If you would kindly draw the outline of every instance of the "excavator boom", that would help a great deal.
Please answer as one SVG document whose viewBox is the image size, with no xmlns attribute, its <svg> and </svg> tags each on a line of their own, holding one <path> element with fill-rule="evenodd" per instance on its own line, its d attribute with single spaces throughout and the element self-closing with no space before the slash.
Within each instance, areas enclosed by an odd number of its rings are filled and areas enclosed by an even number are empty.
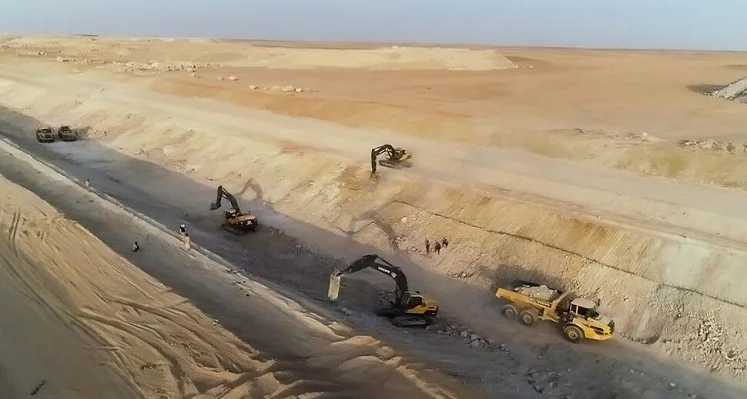
<svg viewBox="0 0 747 399">
<path fill-rule="evenodd" d="M 340 281 L 342 276 L 354 273 L 367 268 L 373 269 L 388 276 L 394 280 L 397 286 L 396 295 L 398 301 L 403 293 L 408 291 L 408 282 L 405 274 L 400 268 L 392 264 L 375 254 L 369 254 L 363 256 L 355 261 L 347 268 L 343 270 L 334 272 L 330 277 L 330 287 L 328 296 L 331 301 L 335 301 L 339 295 Z"/>
<path fill-rule="evenodd" d="M 215 210 L 221 208 L 221 203 L 223 197 L 229 200 L 233 209 L 238 213 L 241 212 L 237 201 L 233 195 L 229 192 L 221 185 L 219 185 L 217 191 L 217 197 L 215 202 L 211 204 L 211 210 Z"/>
</svg>

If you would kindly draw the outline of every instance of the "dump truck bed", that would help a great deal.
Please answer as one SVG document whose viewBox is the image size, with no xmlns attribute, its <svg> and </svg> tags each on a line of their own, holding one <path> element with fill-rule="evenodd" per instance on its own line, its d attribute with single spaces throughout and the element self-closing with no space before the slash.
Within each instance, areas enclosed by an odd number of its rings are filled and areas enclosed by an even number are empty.
<svg viewBox="0 0 747 399">
<path fill-rule="evenodd" d="M 542 284 L 523 280 L 515 280 L 504 289 L 504 290 L 529 297 L 538 299 L 549 302 L 555 301 L 557 299 L 562 295 L 562 291 Z M 496 296 L 499 296 L 497 291 Z"/>
</svg>

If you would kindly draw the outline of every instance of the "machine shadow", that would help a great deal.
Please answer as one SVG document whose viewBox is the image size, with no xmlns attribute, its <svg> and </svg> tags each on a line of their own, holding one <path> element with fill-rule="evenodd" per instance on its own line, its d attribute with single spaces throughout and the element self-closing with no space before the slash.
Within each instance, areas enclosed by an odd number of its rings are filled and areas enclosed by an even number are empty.
<svg viewBox="0 0 747 399">
<path fill-rule="evenodd" d="M 382 254 L 380 249 L 354 241 L 347 234 L 338 234 L 279 213 L 264 197 L 262 186 L 251 177 L 233 193 L 243 208 L 257 215 L 260 227 L 256 233 L 236 237 L 222 230 L 223 211 L 209 211 L 209 204 L 215 199 L 218 181 L 199 182 L 189 176 L 118 152 L 93 139 L 62 143 L 43 144 L 36 142 L 32 128 L 43 122 L 6 108 L 1 110 L 0 135 L 16 144 L 22 150 L 63 170 L 81 181 L 89 180 L 92 185 L 116 199 L 126 206 L 176 230 L 181 222 L 187 222 L 192 241 L 225 259 L 250 278 L 281 287 L 287 292 L 300 293 L 318 309 L 325 309 L 323 317 L 343 320 L 370 335 L 382 337 L 370 328 L 370 319 L 362 324 L 359 318 L 351 318 L 346 308 L 364 313 L 374 308 L 380 292 L 388 288 L 358 279 L 345 279 L 338 304 L 330 304 L 327 295 L 330 272 L 344 268 L 352 259 L 349 254 L 345 259 L 321 254 L 335 248 L 345 248 L 347 253 L 368 254 Z M 528 335 L 504 329 L 480 330 L 487 325 L 505 323 L 500 313 L 501 303 L 494 297 L 495 289 L 489 291 L 452 277 L 435 272 L 413 261 L 402 253 L 381 255 L 403 269 L 410 278 L 412 289 L 428 294 L 432 290 L 441 294 L 436 296 L 447 322 L 467 324 L 458 315 L 467 313 L 474 319 L 480 316 L 484 322 L 474 327 L 484 337 L 506 342 Z M 199 293 L 194 282 L 161 271 L 158 265 L 138 263 L 128 245 L 113 250 L 193 303 L 206 314 L 231 320 L 231 308 L 218 309 L 214 302 Z M 495 288 L 517 278 L 532 280 L 565 289 L 562 282 L 517 266 L 506 267 L 499 273 L 489 265 L 479 266 L 480 273 L 496 282 Z M 583 367 L 595 368 L 601 355 L 590 346 L 589 350 L 577 350 L 574 359 L 580 361 Z M 246 339 L 242 331 L 251 320 L 234 320 L 223 325 L 241 339 Z M 687 368 L 666 363 L 667 368 L 677 368 L 683 381 L 703 378 L 698 373 Z M 541 350 L 547 346 L 570 345 L 558 334 L 555 339 L 536 338 Z M 617 380 L 608 380 L 610 392 L 628 392 Z M 665 366 L 662 362 L 651 357 L 646 361 Z M 390 228 L 381 228 L 386 235 L 394 235 Z M 373 215 L 358 215 L 363 219 L 377 218 Z M 313 250 L 317 243 L 324 243 L 324 248 Z M 251 191 L 255 194 L 247 199 L 243 195 Z M 387 281 L 389 290 L 395 283 Z M 430 288 L 420 287 L 425 282 Z M 391 341 L 393 333 L 385 338 Z"/>
<path fill-rule="evenodd" d="M 692 92 L 703 95 L 711 96 L 714 92 L 726 87 L 726 85 L 704 84 L 696 84 L 692 85 L 689 85 L 685 87 Z"/>
</svg>

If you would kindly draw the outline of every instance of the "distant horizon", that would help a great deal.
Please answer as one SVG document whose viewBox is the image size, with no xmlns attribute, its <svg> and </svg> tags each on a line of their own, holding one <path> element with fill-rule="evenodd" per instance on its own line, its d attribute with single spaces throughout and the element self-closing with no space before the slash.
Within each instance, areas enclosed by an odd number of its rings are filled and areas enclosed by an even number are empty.
<svg viewBox="0 0 747 399">
<path fill-rule="evenodd" d="M 224 37 L 164 35 L 145 35 L 141 36 L 135 35 L 84 33 L 48 33 L 40 34 L 26 33 L 0 32 L 0 36 L 43 37 L 98 37 L 114 39 L 143 39 L 166 40 L 170 39 L 179 40 L 209 40 L 228 43 L 245 43 L 249 44 L 256 43 L 280 43 L 289 45 L 300 44 L 313 49 L 315 45 L 321 47 L 327 44 L 338 45 L 344 49 L 342 45 L 363 46 L 392 46 L 415 47 L 463 48 L 480 49 L 510 49 L 541 50 L 577 50 L 610 51 L 659 52 L 694 53 L 747 53 L 747 50 L 703 49 L 673 48 L 662 48 L 644 47 L 640 48 L 628 47 L 585 47 L 569 45 L 565 46 L 557 46 L 545 45 L 543 46 L 471 43 L 443 42 L 400 42 L 365 40 L 356 41 L 342 40 L 315 40 L 259 38 Z"/>
<path fill-rule="evenodd" d="M 200 1 L 196 0 L 110 0 L 105 2 L 92 0 L 25 0 L 21 2 L 7 2 L 0 14 L 0 29 L 20 34 L 61 35 L 77 33 L 124 37 L 184 37 L 225 38 L 264 41 L 343 43 L 418 43 L 432 45 L 498 47 L 677 51 L 747 52 L 747 25 L 743 21 L 747 6 L 744 0 L 712 0 L 707 3 L 694 0 L 563 0 L 525 0 L 521 2 L 497 2 L 493 0 L 381 0 L 374 2 L 363 0 L 318 0 L 302 2 L 295 0 L 254 0 L 248 3 L 229 0 Z"/>
</svg>

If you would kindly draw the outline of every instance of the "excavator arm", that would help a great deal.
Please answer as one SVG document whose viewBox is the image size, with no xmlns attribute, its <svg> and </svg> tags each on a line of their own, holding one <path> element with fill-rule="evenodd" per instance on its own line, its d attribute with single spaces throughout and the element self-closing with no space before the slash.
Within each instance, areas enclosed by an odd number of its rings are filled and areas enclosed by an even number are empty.
<svg viewBox="0 0 747 399">
<path fill-rule="evenodd" d="M 229 192 L 221 185 L 217 188 L 217 197 L 215 202 L 211 203 L 210 209 L 215 210 L 220 208 L 222 199 L 225 198 L 229 200 L 234 211 L 237 214 L 241 213 L 238 203 L 233 195 Z"/>
<path fill-rule="evenodd" d="M 386 275 L 394 280 L 396 284 L 396 299 L 398 303 L 402 296 L 409 288 L 406 276 L 400 268 L 392 264 L 375 254 L 370 254 L 363 256 L 354 262 L 347 268 L 343 270 L 334 272 L 330 277 L 330 284 L 328 296 L 331 301 L 336 300 L 339 294 L 340 282 L 342 276 L 354 273 L 367 268 L 370 268 Z"/>
<path fill-rule="evenodd" d="M 371 164 L 372 174 L 375 174 L 377 167 L 377 160 L 378 156 L 386 153 L 389 159 L 380 161 L 382 165 L 392 167 L 409 158 L 413 155 L 403 148 L 396 148 L 389 144 L 385 144 L 371 149 Z"/>
<path fill-rule="evenodd" d="M 389 144 L 384 144 L 384 145 L 371 149 L 371 163 L 372 173 L 375 173 L 377 168 L 377 157 L 383 153 L 387 153 L 391 159 L 395 154 L 395 150 L 393 146 Z"/>
</svg>

